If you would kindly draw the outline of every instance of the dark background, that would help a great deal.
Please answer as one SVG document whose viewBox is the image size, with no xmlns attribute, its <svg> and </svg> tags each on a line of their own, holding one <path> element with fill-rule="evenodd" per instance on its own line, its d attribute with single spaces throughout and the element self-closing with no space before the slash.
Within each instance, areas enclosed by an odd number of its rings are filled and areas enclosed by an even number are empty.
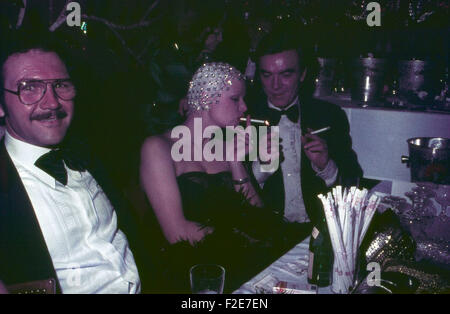
<svg viewBox="0 0 450 314">
<path fill-rule="evenodd" d="M 266 25 L 286 24 L 290 29 L 299 29 L 299 36 L 307 37 L 312 45 L 317 56 L 347 59 L 368 55 L 397 60 L 414 58 L 438 62 L 442 69 L 448 68 L 448 1 L 428 0 L 379 0 L 382 10 L 381 27 L 368 27 L 366 23 L 367 12 L 365 8 L 370 1 L 299 0 L 295 1 L 263 0 L 216 0 L 212 1 L 192 0 L 163 0 L 159 1 L 129 0 L 80 0 L 82 20 L 87 23 L 86 33 L 79 27 L 68 27 L 65 22 L 58 26 L 54 32 L 61 40 L 71 56 L 77 83 L 81 92 L 76 101 L 77 114 L 71 133 L 87 141 L 114 176 L 115 182 L 122 186 L 137 182 L 140 144 L 144 138 L 180 121 L 176 114 L 178 102 L 174 100 L 183 97 L 189 79 L 176 79 L 176 75 L 167 76 L 164 67 L 168 64 L 185 64 L 187 70 L 186 75 L 195 70 L 190 62 L 200 51 L 205 37 L 204 29 L 208 26 L 213 28 L 219 25 L 223 28 L 224 41 L 220 51 L 226 60 L 235 63 L 242 71 L 247 59 L 251 34 L 267 32 Z M 32 36 L 39 36 L 46 40 L 46 33 L 59 17 L 68 0 L 1 0 L 0 5 L 0 46 L 7 45 L 17 30 L 28 32 Z M 21 11 L 25 13 L 23 20 L 18 19 Z M 168 94 L 161 94 L 162 90 L 168 90 Z M 174 49 L 175 42 L 181 49 Z"/>
</svg>

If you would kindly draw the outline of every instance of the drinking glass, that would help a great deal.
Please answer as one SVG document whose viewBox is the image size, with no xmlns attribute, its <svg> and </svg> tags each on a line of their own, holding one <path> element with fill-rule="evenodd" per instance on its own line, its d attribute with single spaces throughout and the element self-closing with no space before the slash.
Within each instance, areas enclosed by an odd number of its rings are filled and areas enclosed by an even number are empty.
<svg viewBox="0 0 450 314">
<path fill-rule="evenodd" d="M 197 294 L 222 294 L 223 292 L 225 276 L 225 270 L 222 266 L 214 264 L 198 264 L 191 267 L 190 272 L 190 279 L 191 289 L 192 293 Z"/>
<path fill-rule="evenodd" d="M 411 199 L 412 203 L 412 208 L 407 214 L 411 220 L 420 220 L 423 218 L 435 215 L 429 207 L 430 199 L 434 197 L 436 194 L 433 189 L 436 188 L 431 185 L 423 183 L 419 184 L 418 182 L 417 187 L 414 187 L 411 192 L 406 192 L 404 195 Z"/>
</svg>

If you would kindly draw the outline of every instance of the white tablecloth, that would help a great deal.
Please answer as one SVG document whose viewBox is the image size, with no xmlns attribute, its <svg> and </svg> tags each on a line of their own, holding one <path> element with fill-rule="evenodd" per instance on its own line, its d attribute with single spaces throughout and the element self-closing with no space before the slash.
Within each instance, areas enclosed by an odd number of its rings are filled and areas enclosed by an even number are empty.
<svg viewBox="0 0 450 314">
<path fill-rule="evenodd" d="M 256 294 L 255 284 L 267 276 L 270 275 L 281 281 L 285 281 L 300 285 L 307 284 L 307 276 L 309 260 L 309 237 L 289 251 L 252 279 L 244 284 L 232 293 L 239 294 Z M 410 190 L 417 185 L 414 183 L 399 181 L 381 181 L 378 185 L 371 189 L 370 193 L 377 192 L 382 198 L 383 195 L 390 195 L 399 196 L 405 198 L 404 193 Z M 330 287 L 318 288 L 318 294 L 327 294 L 332 293 Z M 442 209 L 433 198 L 433 203 L 436 209 L 436 214 L 439 214 Z M 381 212 L 387 208 L 381 204 L 377 209 Z M 270 287 L 264 287 L 265 289 L 270 290 Z M 443 189 L 442 185 L 439 189 Z M 436 190 L 438 194 L 440 190 Z"/>
<path fill-rule="evenodd" d="M 233 292 L 233 294 L 256 294 L 255 284 L 268 275 L 271 275 L 279 280 L 290 282 L 297 284 L 307 284 L 307 277 L 309 258 L 309 237 L 308 237 L 285 254 L 273 263 L 267 268 L 249 281 L 242 285 L 240 288 Z M 327 294 L 332 293 L 329 287 L 318 288 L 318 294 Z"/>
</svg>

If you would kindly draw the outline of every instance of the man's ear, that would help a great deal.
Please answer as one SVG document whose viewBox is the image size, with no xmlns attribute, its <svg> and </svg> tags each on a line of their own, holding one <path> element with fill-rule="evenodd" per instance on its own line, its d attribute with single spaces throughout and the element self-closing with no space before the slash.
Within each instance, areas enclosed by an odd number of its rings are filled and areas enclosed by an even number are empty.
<svg viewBox="0 0 450 314">
<path fill-rule="evenodd" d="M 1 102 L 0 104 L 0 118 L 3 118 L 5 115 L 5 111 L 3 110 L 3 106 Z"/>
<path fill-rule="evenodd" d="M 301 83 L 305 80 L 307 72 L 307 68 L 306 67 L 300 77 L 300 81 Z"/>
</svg>

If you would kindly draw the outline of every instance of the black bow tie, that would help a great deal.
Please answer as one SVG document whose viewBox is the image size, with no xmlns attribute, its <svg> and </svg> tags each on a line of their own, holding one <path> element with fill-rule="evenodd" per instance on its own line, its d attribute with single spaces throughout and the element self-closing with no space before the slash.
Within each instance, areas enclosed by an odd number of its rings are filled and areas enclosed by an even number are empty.
<svg viewBox="0 0 450 314">
<path fill-rule="evenodd" d="M 79 159 L 70 155 L 68 150 L 55 149 L 43 155 L 35 162 L 35 166 L 36 166 L 50 175 L 63 185 L 67 185 L 67 172 L 64 166 L 64 162 L 70 170 L 81 171 L 81 172 L 86 170 L 86 165 Z"/>
<path fill-rule="evenodd" d="M 291 121 L 296 124 L 299 118 L 299 111 L 298 106 L 299 105 L 295 104 L 286 110 L 278 110 L 271 108 L 269 108 L 269 116 L 268 118 L 271 123 L 271 125 L 278 125 L 282 115 L 286 115 L 290 121 Z"/>
</svg>

